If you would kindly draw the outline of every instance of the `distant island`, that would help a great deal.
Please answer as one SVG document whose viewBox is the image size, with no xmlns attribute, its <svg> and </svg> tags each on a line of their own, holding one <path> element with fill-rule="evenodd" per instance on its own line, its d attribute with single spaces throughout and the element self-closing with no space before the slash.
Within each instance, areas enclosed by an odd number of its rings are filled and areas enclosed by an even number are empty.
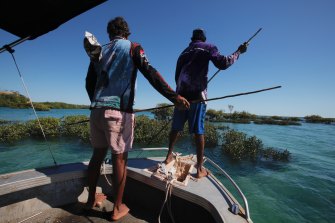
<svg viewBox="0 0 335 223">
<path fill-rule="evenodd" d="M 249 112 L 243 111 L 241 112 L 233 111 L 233 105 L 228 105 L 229 112 L 224 112 L 224 110 L 220 110 L 208 109 L 206 112 L 206 121 L 213 122 L 224 122 L 231 123 L 248 124 L 252 123 L 256 124 L 279 125 L 301 125 L 301 122 L 311 123 L 315 123 L 332 124 L 335 122 L 335 118 L 324 118 L 318 115 L 313 115 L 302 117 L 291 117 L 269 116 L 263 116 L 247 113 Z M 161 103 L 156 106 L 158 108 L 160 107 L 164 109 L 160 109 L 154 110 L 150 113 L 154 114 L 155 119 L 160 120 L 171 120 L 173 113 L 173 108 L 171 107 L 163 108 L 170 105 L 166 103 Z"/>
<path fill-rule="evenodd" d="M 30 108 L 31 106 L 28 98 L 15 91 L 0 91 L 0 107 L 5 107 L 21 109 L 24 108 Z M 86 109 L 90 107 L 87 105 L 81 105 L 69 104 L 61 102 L 33 102 L 35 109 L 39 111 L 48 111 L 51 109 Z"/>
<path fill-rule="evenodd" d="M 314 123 L 333 124 L 335 120 L 334 118 L 324 118 L 318 115 L 314 115 L 306 116 L 302 118 L 298 117 L 291 117 L 269 116 L 261 116 L 249 113 L 245 111 L 239 112 L 233 111 L 234 105 L 228 105 L 229 109 L 229 112 L 225 112 L 221 110 L 208 109 L 206 113 L 206 120 L 210 122 L 226 122 L 233 123 L 248 124 L 252 122 L 256 124 L 288 125 L 301 125 L 301 121 L 309 123 Z M 19 109 L 24 108 L 30 108 L 31 106 L 28 98 L 22 95 L 16 91 L 0 91 L 0 107 L 6 107 Z M 37 111 L 48 111 L 51 109 L 87 109 L 90 107 L 87 105 L 83 105 L 69 104 L 62 102 L 33 102 L 34 106 Z M 172 117 L 173 109 L 174 108 L 170 107 L 165 109 L 159 109 L 152 111 L 156 119 L 161 120 L 167 120 Z M 166 106 L 170 104 L 164 103 L 159 103 L 156 107 Z"/>
</svg>

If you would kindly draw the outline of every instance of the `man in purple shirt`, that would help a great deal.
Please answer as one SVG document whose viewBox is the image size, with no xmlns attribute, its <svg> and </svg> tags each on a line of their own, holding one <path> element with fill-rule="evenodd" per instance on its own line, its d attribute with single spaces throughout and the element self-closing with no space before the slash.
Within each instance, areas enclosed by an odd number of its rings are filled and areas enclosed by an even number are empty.
<svg viewBox="0 0 335 223">
<path fill-rule="evenodd" d="M 169 150 L 166 157 L 165 163 L 171 162 L 173 158 L 172 152 L 178 135 L 183 129 L 185 122 L 188 121 L 190 135 L 191 133 L 195 135 L 197 153 L 197 178 L 205 177 L 208 173 L 207 170 L 202 166 L 205 142 L 204 135 L 204 123 L 206 111 L 206 102 L 203 101 L 207 99 L 208 68 L 210 60 L 219 70 L 224 70 L 231 66 L 239 57 L 243 53 L 247 51 L 247 43 L 242 44 L 234 53 L 229 56 L 221 55 L 216 46 L 206 42 L 206 36 L 204 30 L 200 29 L 194 29 L 191 40 L 192 40 L 188 47 L 180 54 L 177 63 L 175 75 L 175 79 L 177 86 L 176 92 L 187 99 L 191 104 L 190 109 L 185 111 L 174 110 L 173 121 L 169 139 Z"/>
</svg>

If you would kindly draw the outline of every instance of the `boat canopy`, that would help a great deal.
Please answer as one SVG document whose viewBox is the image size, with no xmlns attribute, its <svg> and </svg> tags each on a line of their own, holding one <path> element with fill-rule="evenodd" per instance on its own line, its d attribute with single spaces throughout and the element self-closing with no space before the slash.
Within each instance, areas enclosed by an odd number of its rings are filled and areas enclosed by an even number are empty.
<svg viewBox="0 0 335 223">
<path fill-rule="evenodd" d="M 18 42 L 22 42 L 26 40 L 31 40 L 43 35 L 57 28 L 64 23 L 86 11 L 99 5 L 108 0 L 23 0 L 2 0 L 1 4 L 0 23 L 0 28 L 10 33 L 19 37 L 20 39 L 12 43 L 7 45 L 11 47 L 18 44 Z"/>
</svg>

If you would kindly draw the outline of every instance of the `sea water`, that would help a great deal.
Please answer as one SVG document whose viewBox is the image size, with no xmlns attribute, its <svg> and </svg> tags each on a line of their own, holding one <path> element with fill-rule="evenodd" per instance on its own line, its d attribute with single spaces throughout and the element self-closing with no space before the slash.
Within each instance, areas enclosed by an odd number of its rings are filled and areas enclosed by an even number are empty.
<svg viewBox="0 0 335 223">
<path fill-rule="evenodd" d="M 224 169 L 235 181 L 239 186 L 248 200 L 251 218 L 254 223 L 298 223 L 302 222 L 325 223 L 335 223 L 335 126 L 333 125 L 303 123 L 299 126 L 258 125 L 254 124 L 240 124 L 220 123 L 245 133 L 249 136 L 255 136 L 263 141 L 265 146 L 280 149 L 288 149 L 291 153 L 291 160 L 287 162 L 278 162 L 262 160 L 253 163 L 245 161 L 241 162 L 233 162 L 226 157 L 221 147 L 205 148 L 205 155 Z M 54 139 L 48 142 L 47 146 L 45 142 L 28 139 L 22 142 L 11 145 L 0 145 L 0 174 L 25 169 L 53 165 L 52 152 L 58 164 L 64 163 L 86 161 L 90 158 L 92 151 L 91 146 L 74 139 Z M 28 109 L 16 109 L 0 108 L 0 119 L 7 120 L 21 120 L 34 119 L 34 114 Z M 89 115 L 89 110 L 81 109 L 56 109 L 49 112 L 38 112 L 40 116 L 51 116 L 60 118 L 67 115 Z M 195 149 L 189 138 L 177 144 L 179 151 L 195 153 Z M 227 187 L 232 190 L 223 178 L 219 176 Z M 27 112 L 31 115 L 28 119 Z M 145 114 L 151 116 L 150 112 Z"/>
</svg>

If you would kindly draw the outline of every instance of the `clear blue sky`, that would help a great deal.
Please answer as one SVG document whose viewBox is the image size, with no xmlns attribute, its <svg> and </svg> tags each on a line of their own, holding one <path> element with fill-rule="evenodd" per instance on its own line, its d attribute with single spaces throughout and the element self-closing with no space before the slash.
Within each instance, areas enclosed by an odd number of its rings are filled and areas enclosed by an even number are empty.
<svg viewBox="0 0 335 223">
<path fill-rule="evenodd" d="M 85 77 L 89 61 L 82 44 L 85 30 L 89 31 L 95 35 L 102 44 L 107 43 L 106 25 L 109 19 L 122 15 L 127 20 L 131 30 L 130 40 L 141 43 L 152 65 L 160 71 L 171 87 L 175 89 L 174 76 L 176 61 L 181 51 L 189 44 L 192 30 L 198 27 L 205 28 L 207 35 L 207 41 L 215 44 L 223 55 L 228 55 L 260 28 L 264 28 L 251 43 L 248 49 L 232 67 L 219 73 L 209 85 L 208 90 L 210 98 L 282 85 L 282 88 L 266 92 L 211 102 L 207 106 L 217 110 L 222 109 L 228 112 L 228 104 L 233 105 L 235 111 L 245 111 L 260 115 L 303 116 L 317 114 L 326 117 L 335 117 L 335 55 L 335 25 L 335 0 L 283 0 L 279 1 L 257 0 L 249 1 L 237 0 L 233 1 L 217 0 L 208 1 L 174 0 L 167 1 L 147 0 L 138 1 L 110 0 L 62 25 L 58 29 L 38 38 L 15 47 L 15 56 L 33 101 L 39 102 L 50 101 L 58 101 L 77 104 L 90 104 L 85 89 Z M 9 52 L 0 53 L 0 90 L 14 90 L 26 95 Z M 143 108 L 154 107 L 157 103 L 169 102 L 152 88 L 142 75 L 138 73 L 137 91 L 135 108 Z M 0 29 L 0 46 L 16 40 L 16 37 Z M 211 64 L 209 72 L 210 77 L 218 70 Z"/>
</svg>

